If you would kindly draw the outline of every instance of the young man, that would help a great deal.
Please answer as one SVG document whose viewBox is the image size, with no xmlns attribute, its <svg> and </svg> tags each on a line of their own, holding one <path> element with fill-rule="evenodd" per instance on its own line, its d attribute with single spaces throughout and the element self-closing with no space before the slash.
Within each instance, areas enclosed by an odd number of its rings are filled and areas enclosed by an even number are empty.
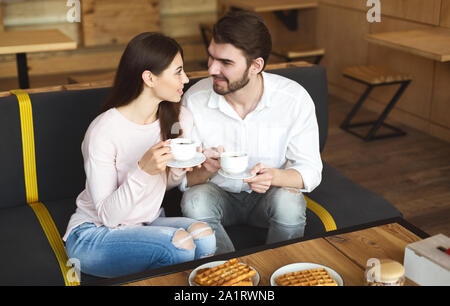
<svg viewBox="0 0 450 306">
<path fill-rule="evenodd" d="M 261 17 L 252 13 L 240 11 L 227 14 L 215 24 L 212 39 L 208 49 L 209 57 L 208 63 L 210 78 L 199 81 L 186 92 L 182 103 L 192 111 L 194 122 L 193 138 L 202 142 L 207 158 L 203 166 L 190 173 L 181 188 L 184 193 L 181 204 L 183 215 L 206 222 L 215 230 L 217 243 L 217 254 L 233 251 L 234 247 L 223 226 L 234 224 L 248 224 L 268 228 L 267 244 L 303 236 L 306 219 L 306 202 L 301 192 L 311 192 L 321 181 L 322 162 L 320 157 L 318 128 L 314 104 L 306 90 L 298 83 L 278 75 L 262 72 L 265 66 L 271 50 L 271 37 Z M 248 179 L 230 179 L 220 175 L 220 154 L 225 151 L 236 151 L 248 154 L 250 171 L 255 177 Z"/>
</svg>

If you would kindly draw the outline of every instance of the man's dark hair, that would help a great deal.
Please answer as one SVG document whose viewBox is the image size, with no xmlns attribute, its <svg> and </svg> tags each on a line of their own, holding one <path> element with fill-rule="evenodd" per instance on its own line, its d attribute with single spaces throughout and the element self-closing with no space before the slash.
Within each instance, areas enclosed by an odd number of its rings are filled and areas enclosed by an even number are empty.
<svg viewBox="0 0 450 306">
<path fill-rule="evenodd" d="M 228 43 L 243 51 L 247 59 L 248 67 L 254 59 L 261 57 L 264 59 L 264 68 L 266 64 L 272 48 L 272 41 L 269 31 L 261 17 L 255 13 L 246 11 L 231 11 L 221 18 L 220 18 L 213 28 L 212 37 L 216 43 Z"/>
</svg>

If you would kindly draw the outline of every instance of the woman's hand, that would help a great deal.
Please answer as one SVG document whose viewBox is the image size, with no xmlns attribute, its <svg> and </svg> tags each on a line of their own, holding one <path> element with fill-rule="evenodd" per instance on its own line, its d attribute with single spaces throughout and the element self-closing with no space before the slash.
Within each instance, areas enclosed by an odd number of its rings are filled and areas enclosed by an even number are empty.
<svg viewBox="0 0 450 306">
<path fill-rule="evenodd" d="M 170 140 L 165 140 L 167 141 L 162 141 L 156 144 L 152 147 L 143 155 L 141 159 L 138 163 L 141 169 L 147 173 L 151 175 L 155 175 L 165 171 L 167 164 L 173 157 L 169 144 L 170 144 Z"/>
</svg>

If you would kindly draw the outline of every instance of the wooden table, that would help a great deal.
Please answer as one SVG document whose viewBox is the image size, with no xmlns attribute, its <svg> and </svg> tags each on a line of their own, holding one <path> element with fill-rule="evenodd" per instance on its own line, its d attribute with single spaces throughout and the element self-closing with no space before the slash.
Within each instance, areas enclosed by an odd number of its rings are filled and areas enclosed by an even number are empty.
<svg viewBox="0 0 450 306">
<path fill-rule="evenodd" d="M 6 32 L 0 31 L 0 54 L 16 54 L 18 74 L 20 88 L 29 88 L 29 80 L 26 54 L 32 52 L 40 52 L 76 49 L 77 43 L 57 29 L 50 29 L 46 30 L 20 31 Z"/>
<path fill-rule="evenodd" d="M 275 1 L 271 0 L 219 0 L 219 5 L 228 9 L 238 9 L 252 11 L 259 13 L 266 12 L 273 12 L 288 28 L 288 29 L 293 31 L 297 30 L 298 24 L 297 20 L 298 10 L 318 7 L 318 0 L 279 0 Z M 288 9 L 290 13 L 285 13 Z"/>
<path fill-rule="evenodd" d="M 389 32 L 373 34 L 368 35 L 366 38 L 369 42 L 388 47 L 406 52 L 441 62 L 446 62 L 450 61 L 450 29 L 446 29 L 438 27 L 428 29 L 401 31 Z"/>
<path fill-rule="evenodd" d="M 357 286 L 364 285 L 364 273 L 368 258 L 388 258 L 403 263 L 405 246 L 421 239 L 418 235 L 425 237 L 424 233 L 416 234 L 402 225 L 411 226 L 399 218 L 397 222 L 330 236 L 316 239 L 293 243 L 274 248 L 264 249 L 260 251 L 240 256 L 232 256 L 228 258 L 238 257 L 240 261 L 248 264 L 258 270 L 261 279 L 259 286 L 270 286 L 270 278 L 273 272 L 284 265 L 299 262 L 310 262 L 328 266 L 341 275 L 345 286 Z M 195 267 L 183 271 L 147 279 L 127 284 L 133 286 L 188 286 L 188 278 L 190 273 Z M 406 285 L 415 285 L 412 281 L 407 280 Z M 219 259 L 209 259 L 213 261 Z"/>
</svg>

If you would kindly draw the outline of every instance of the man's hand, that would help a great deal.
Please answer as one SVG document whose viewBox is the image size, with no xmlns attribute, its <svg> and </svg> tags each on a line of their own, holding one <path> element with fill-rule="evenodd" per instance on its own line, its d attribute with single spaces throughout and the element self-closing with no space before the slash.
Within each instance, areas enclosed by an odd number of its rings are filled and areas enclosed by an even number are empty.
<svg viewBox="0 0 450 306">
<path fill-rule="evenodd" d="M 217 146 L 219 147 L 214 147 L 207 149 L 203 152 L 206 157 L 206 158 L 205 162 L 201 165 L 205 168 L 205 170 L 212 174 L 217 173 L 220 168 L 221 168 L 220 163 L 220 158 L 221 154 L 225 151 L 223 146 Z"/>
<path fill-rule="evenodd" d="M 191 172 L 187 174 L 187 186 L 190 187 L 196 185 L 205 183 L 211 176 L 218 172 L 221 167 L 220 164 L 220 155 L 225 151 L 222 145 L 217 147 L 218 148 L 213 147 L 205 150 L 201 149 L 200 151 L 206 156 L 206 160 L 202 164 L 198 166 Z"/>
<path fill-rule="evenodd" d="M 257 175 L 255 177 L 248 179 L 244 179 L 243 181 L 249 184 L 250 188 L 254 191 L 258 193 L 264 193 L 269 189 L 272 184 L 273 174 L 272 169 L 267 167 L 261 163 L 258 163 L 257 165 L 250 170 L 250 174 L 255 175 Z"/>
</svg>

